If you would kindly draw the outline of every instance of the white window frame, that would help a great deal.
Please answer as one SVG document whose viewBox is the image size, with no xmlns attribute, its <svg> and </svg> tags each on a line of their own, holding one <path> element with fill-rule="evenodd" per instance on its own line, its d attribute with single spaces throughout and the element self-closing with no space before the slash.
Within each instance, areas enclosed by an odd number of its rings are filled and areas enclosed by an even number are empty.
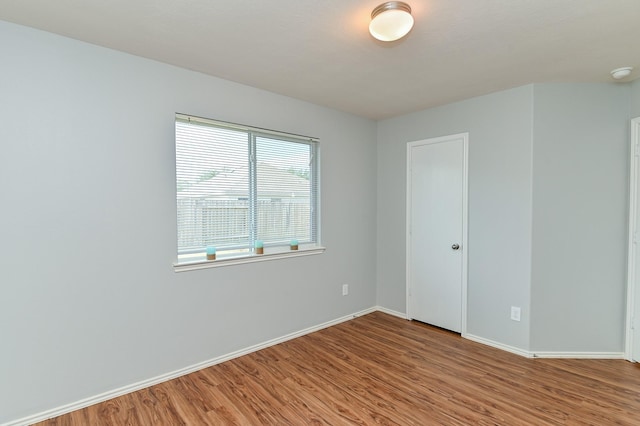
<svg viewBox="0 0 640 426">
<path fill-rule="evenodd" d="M 201 253 L 202 257 L 192 261 L 176 260 L 173 265 L 175 272 L 194 270 L 281 259 L 319 254 L 324 252 L 325 248 L 320 243 L 321 228 L 320 219 L 320 146 L 317 138 L 302 136 L 237 124 L 208 119 L 191 115 L 176 113 L 176 121 L 195 121 L 199 123 L 211 125 L 215 127 L 244 131 L 251 135 L 251 144 L 254 149 L 256 136 L 271 137 L 291 142 L 308 143 L 313 147 L 312 164 L 314 183 L 316 190 L 311 193 L 315 200 L 312 204 L 312 220 L 315 224 L 312 228 L 311 243 L 300 244 L 297 250 L 292 250 L 288 247 L 265 245 L 263 254 L 257 254 L 253 251 L 235 255 L 226 255 L 222 257 L 217 256 L 216 260 L 206 260 L 205 253 Z M 175 254 L 178 255 L 177 245 Z M 255 169 L 250 173 L 255 174 Z M 250 151 L 249 156 L 254 154 Z"/>
</svg>

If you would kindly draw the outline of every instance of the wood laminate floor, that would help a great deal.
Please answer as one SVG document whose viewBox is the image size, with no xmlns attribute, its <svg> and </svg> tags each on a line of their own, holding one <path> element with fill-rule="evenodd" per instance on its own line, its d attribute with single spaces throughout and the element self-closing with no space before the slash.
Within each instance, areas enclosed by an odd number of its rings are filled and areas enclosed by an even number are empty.
<svg viewBox="0 0 640 426">
<path fill-rule="evenodd" d="M 43 422 L 37 425 L 349 425 L 640 425 L 640 366 L 621 360 L 528 359 L 463 339 L 458 335 L 419 323 L 408 321 L 377 312 L 158 385 Z"/>
</svg>

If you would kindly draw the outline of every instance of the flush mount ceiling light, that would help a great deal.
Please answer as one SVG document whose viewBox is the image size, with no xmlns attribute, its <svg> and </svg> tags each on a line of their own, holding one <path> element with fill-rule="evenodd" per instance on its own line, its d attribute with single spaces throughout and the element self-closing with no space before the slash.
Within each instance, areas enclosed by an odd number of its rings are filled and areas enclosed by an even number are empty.
<svg viewBox="0 0 640 426">
<path fill-rule="evenodd" d="M 614 79 L 618 80 L 626 77 L 630 75 L 632 70 L 633 70 L 633 67 L 621 67 L 623 68 L 618 68 L 611 71 L 611 74 Z"/>
<path fill-rule="evenodd" d="M 381 41 L 395 41 L 405 36 L 410 31 L 414 24 L 414 20 L 411 14 L 411 9 L 409 5 L 403 2 L 397 1 L 390 1 L 379 5 L 372 11 L 369 29 L 372 36 Z"/>
</svg>

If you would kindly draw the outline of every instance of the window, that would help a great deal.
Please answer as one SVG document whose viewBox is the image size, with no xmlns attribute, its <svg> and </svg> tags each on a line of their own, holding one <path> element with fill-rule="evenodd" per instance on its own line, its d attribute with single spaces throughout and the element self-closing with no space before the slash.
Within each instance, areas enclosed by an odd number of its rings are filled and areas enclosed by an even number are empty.
<svg viewBox="0 0 640 426">
<path fill-rule="evenodd" d="M 176 114 L 176 184 L 178 228 L 178 264 L 203 261 L 207 247 L 215 249 L 217 259 L 253 255 L 256 245 L 264 247 L 265 253 L 287 251 L 292 242 L 297 242 L 301 247 L 313 247 L 319 244 L 318 153 L 318 141 L 312 138 L 259 129 L 180 114 Z"/>
</svg>

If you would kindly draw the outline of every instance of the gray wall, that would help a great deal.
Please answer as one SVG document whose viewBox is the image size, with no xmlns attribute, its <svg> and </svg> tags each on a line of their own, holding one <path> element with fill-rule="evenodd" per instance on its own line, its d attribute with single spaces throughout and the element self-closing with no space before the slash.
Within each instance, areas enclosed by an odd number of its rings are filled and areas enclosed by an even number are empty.
<svg viewBox="0 0 640 426">
<path fill-rule="evenodd" d="M 624 335 L 628 176 L 628 140 L 630 92 L 627 84 L 540 84 L 534 86 L 533 231 L 531 349 L 537 351 L 622 352 Z"/>
<path fill-rule="evenodd" d="M 631 117 L 633 118 L 640 117 L 640 78 L 635 80 L 635 81 L 631 83 L 631 95 L 632 99 L 631 100 L 632 104 L 631 109 Z"/>
<path fill-rule="evenodd" d="M 405 232 L 406 142 L 469 131 L 469 256 L 468 333 L 525 350 L 582 351 L 621 351 L 627 171 L 628 117 L 640 115 L 640 80 L 628 85 L 529 85 L 376 123 L 256 89 L 0 21 L 0 45 L 5 59 L 0 70 L 1 155 L 0 160 L 0 267 L 0 337 L 3 341 L 0 368 L 0 423 L 41 412 L 204 361 L 374 306 L 405 312 Z M 171 266 L 176 254 L 174 119 L 175 111 L 318 137 L 322 147 L 322 232 L 327 251 L 323 255 L 175 274 Z M 522 306 L 522 322 L 509 321 L 509 307 Z M 341 283 L 350 283 L 349 297 L 341 296 Z"/>
<path fill-rule="evenodd" d="M 625 291 L 626 226 L 628 183 L 628 126 L 631 106 L 640 116 L 640 84 L 536 84 L 472 99 L 380 122 L 378 126 L 378 304 L 405 313 L 405 253 L 406 142 L 468 131 L 470 136 L 469 163 L 469 205 L 468 334 L 531 352 L 586 352 L 619 353 L 623 351 Z M 509 320 L 509 306 L 522 306 L 522 322 Z"/>
<path fill-rule="evenodd" d="M 1 361 L 0 366 L 0 424 L 208 360 L 376 305 L 375 270 L 376 198 L 376 126 L 373 122 L 267 92 L 0 21 L 0 49 L 4 57 L 0 73 L 0 140 L 3 148 L 0 158 L 0 264 L 2 271 L 0 306 Z M 322 232 L 327 251 L 321 255 L 175 274 L 171 265 L 176 257 L 176 232 L 174 122 L 175 111 L 318 137 L 322 148 Z M 350 295 L 341 296 L 341 283 L 350 283 Z"/>
<path fill-rule="evenodd" d="M 526 86 L 378 122 L 378 259 L 377 268 L 379 305 L 401 312 L 406 312 L 405 283 L 406 148 L 408 142 L 455 133 L 469 132 L 469 202 L 468 333 L 525 350 L 529 348 L 529 324 L 531 241 L 531 184 L 532 120 L 532 86 Z M 522 322 L 510 321 L 510 306 L 520 306 L 522 310 Z"/>
</svg>

